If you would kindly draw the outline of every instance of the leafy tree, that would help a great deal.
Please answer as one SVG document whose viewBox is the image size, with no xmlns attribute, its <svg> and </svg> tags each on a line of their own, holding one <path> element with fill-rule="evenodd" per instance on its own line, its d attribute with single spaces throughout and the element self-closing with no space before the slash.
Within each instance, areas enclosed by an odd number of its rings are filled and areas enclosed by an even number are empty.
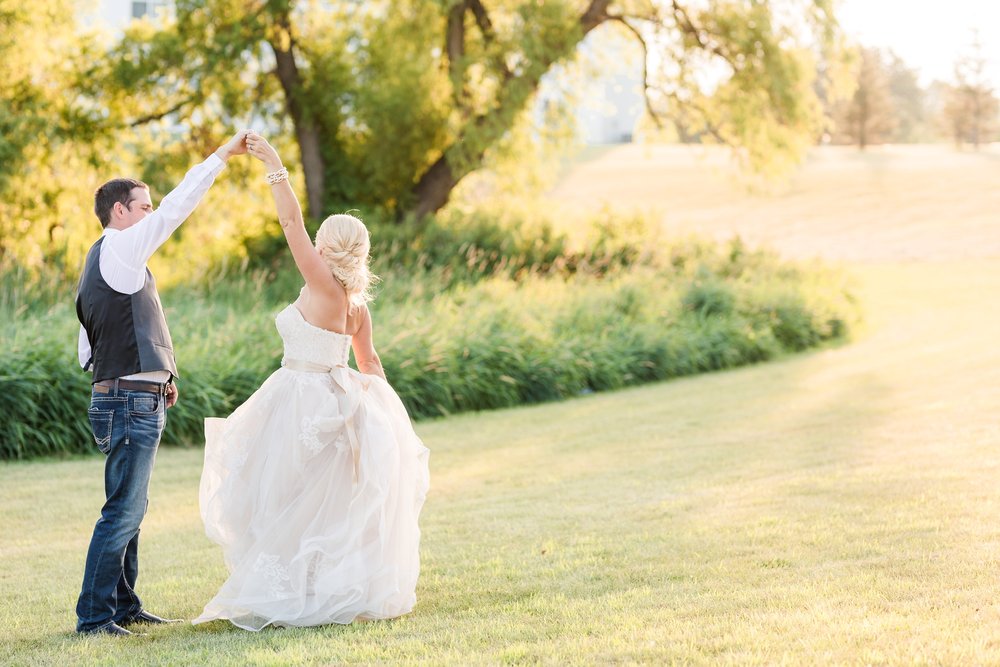
<svg viewBox="0 0 1000 667">
<path fill-rule="evenodd" d="M 87 190 L 89 184 L 72 179 L 93 166 L 100 154 L 98 135 L 73 96 L 65 92 L 75 88 L 77 71 L 94 52 L 79 36 L 74 23 L 75 3 L 70 0 L 35 0 L 31 2 L 0 0 L 0 114 L 0 269 L 16 264 L 35 269 L 66 247 L 67 230 L 79 216 L 79 189 Z"/>
<path fill-rule="evenodd" d="M 50 3 L 52 12 L 38 12 L 31 6 L 9 0 L 0 0 L 0 59 L 5 64 L 0 70 L 0 156 L 0 186 L 22 167 L 27 156 L 25 151 L 34 138 L 46 136 L 49 125 L 46 121 L 47 111 L 44 87 L 40 86 L 37 77 L 39 71 L 46 69 L 53 54 L 42 47 L 46 42 L 30 38 L 34 35 L 51 33 L 58 24 L 60 3 Z"/>
<path fill-rule="evenodd" d="M 839 36 L 830 0 L 714 0 L 705 3 L 657 2 L 646 0 L 551 0 L 547 2 L 460 0 L 413 0 L 361 2 L 296 2 L 292 0 L 177 0 L 174 19 L 157 27 L 141 22 L 131 27 L 107 58 L 96 61 L 81 92 L 103 109 L 107 125 L 127 128 L 191 126 L 192 140 L 173 142 L 178 155 L 219 134 L 222 126 L 256 124 L 292 138 L 299 152 L 310 214 L 356 205 L 423 215 L 443 207 L 455 187 L 518 131 L 544 74 L 571 58 L 582 39 L 605 24 L 626 28 L 646 49 L 645 89 L 651 116 L 668 115 L 733 148 L 743 162 L 756 171 L 780 170 L 795 162 L 817 134 L 822 116 L 813 86 L 818 64 L 839 59 Z"/>
<path fill-rule="evenodd" d="M 917 72 L 897 55 L 890 52 L 886 60 L 887 76 L 890 96 L 895 113 L 896 126 L 892 134 L 892 141 L 899 143 L 914 143 L 930 139 L 927 124 L 927 91 L 919 84 Z"/>
<path fill-rule="evenodd" d="M 861 48 L 856 69 L 856 88 L 851 98 L 835 106 L 834 114 L 835 126 L 834 141 L 855 144 L 863 151 L 868 145 L 882 143 L 891 137 L 897 125 L 895 105 L 892 98 L 888 74 L 881 52 L 875 48 Z"/>
<path fill-rule="evenodd" d="M 120 87 L 105 89 L 90 77 L 99 67 L 114 68 L 118 64 L 102 62 L 107 53 L 100 36 L 82 31 L 75 21 L 75 0 L 34 0 L 30 2 L 0 1 L 0 162 L 0 274 L 9 280 L 21 276 L 30 280 L 43 274 L 75 281 L 85 252 L 101 230 L 92 210 L 94 188 L 112 176 L 140 176 L 152 185 L 154 199 L 169 192 L 194 159 L 208 154 L 229 131 L 216 121 L 195 123 L 193 131 L 141 118 L 133 126 L 123 122 L 116 98 L 119 94 L 133 109 L 136 105 Z M 265 186 L 248 161 L 233 161 L 223 181 L 209 192 L 205 206 L 175 236 L 180 242 L 170 244 L 151 262 L 159 280 L 167 284 L 188 278 L 189 272 L 210 269 L 234 257 L 238 261 L 245 257 L 250 240 L 263 236 L 271 208 Z M 236 201 L 240 215 L 231 214 Z"/>
<path fill-rule="evenodd" d="M 989 79 L 986 60 L 982 52 L 982 46 L 977 36 L 974 40 L 969 53 L 960 58 L 955 65 L 955 83 L 948 87 L 943 112 L 944 122 L 957 146 L 969 143 L 977 151 L 981 143 L 991 141 L 996 133 L 998 114 L 998 99 Z"/>
</svg>

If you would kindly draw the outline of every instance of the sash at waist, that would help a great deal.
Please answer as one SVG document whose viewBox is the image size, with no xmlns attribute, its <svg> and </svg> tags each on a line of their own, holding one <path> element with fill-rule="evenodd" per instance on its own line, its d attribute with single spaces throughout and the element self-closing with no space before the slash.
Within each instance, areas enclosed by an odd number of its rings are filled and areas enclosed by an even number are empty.
<svg viewBox="0 0 1000 667">
<path fill-rule="evenodd" d="M 331 366 L 298 359 L 290 359 L 286 358 L 282 360 L 282 367 L 295 371 L 314 373 L 330 373 L 336 368 L 344 368 L 344 365 Z"/>
</svg>

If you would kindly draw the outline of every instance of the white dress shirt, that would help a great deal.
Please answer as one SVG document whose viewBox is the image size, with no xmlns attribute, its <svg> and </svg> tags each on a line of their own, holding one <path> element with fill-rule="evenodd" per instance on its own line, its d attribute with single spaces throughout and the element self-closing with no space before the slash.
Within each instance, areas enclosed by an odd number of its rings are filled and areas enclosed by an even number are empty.
<svg viewBox="0 0 1000 667">
<path fill-rule="evenodd" d="M 225 166 L 225 162 L 213 153 L 202 163 L 189 170 L 180 184 L 162 199 L 159 207 L 133 226 L 123 230 L 105 228 L 103 235 L 105 239 L 100 249 L 100 269 L 102 277 L 113 290 L 125 294 L 134 294 L 144 287 L 147 261 L 193 211 Z M 92 352 L 92 347 L 85 329 L 81 323 L 78 344 L 78 356 L 80 365 L 85 368 Z M 166 369 L 123 376 L 123 378 L 162 383 L 168 381 L 171 375 Z"/>
</svg>

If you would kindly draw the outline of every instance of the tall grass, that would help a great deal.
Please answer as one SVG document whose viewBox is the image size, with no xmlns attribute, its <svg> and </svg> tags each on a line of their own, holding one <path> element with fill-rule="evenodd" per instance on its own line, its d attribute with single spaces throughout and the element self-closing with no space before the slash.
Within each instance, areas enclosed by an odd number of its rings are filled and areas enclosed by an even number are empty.
<svg viewBox="0 0 1000 667">
<path fill-rule="evenodd" d="M 379 298 L 372 304 L 376 341 L 389 379 L 414 417 L 422 418 L 550 400 L 761 361 L 845 335 L 857 314 L 842 276 L 823 268 L 792 265 L 762 251 L 748 252 L 739 241 L 719 245 L 688 238 L 671 244 L 643 231 L 641 221 L 595 224 L 580 243 L 557 233 L 546 222 L 518 227 L 508 220 L 483 214 L 464 227 L 450 219 L 389 231 L 373 223 L 375 268 L 385 279 Z M 291 266 L 269 271 L 261 268 L 217 273 L 163 295 L 179 362 L 181 400 L 168 414 L 165 443 L 200 443 L 203 417 L 229 414 L 278 366 L 282 352 L 272 316 L 294 298 L 301 281 Z M 0 327 L 9 342 L 0 352 L 0 459 L 16 459 L 93 451 L 87 423 L 88 380 L 76 361 L 77 327 L 70 290 L 53 286 L 31 290 L 6 287 L 0 305 L 10 315 Z"/>
</svg>

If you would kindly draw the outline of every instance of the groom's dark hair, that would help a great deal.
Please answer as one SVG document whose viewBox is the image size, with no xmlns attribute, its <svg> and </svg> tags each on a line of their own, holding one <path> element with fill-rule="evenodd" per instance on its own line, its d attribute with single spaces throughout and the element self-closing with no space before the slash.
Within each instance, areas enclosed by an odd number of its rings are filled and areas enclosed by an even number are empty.
<svg viewBox="0 0 1000 667">
<path fill-rule="evenodd" d="M 148 190 L 148 185 L 139 180 L 128 178 L 115 178 L 100 186 L 95 193 L 95 205 L 94 210 L 101 223 L 102 228 L 106 228 L 110 222 L 112 209 L 115 203 L 120 203 L 127 207 L 132 202 L 131 192 L 134 188 L 139 187 Z"/>
</svg>

